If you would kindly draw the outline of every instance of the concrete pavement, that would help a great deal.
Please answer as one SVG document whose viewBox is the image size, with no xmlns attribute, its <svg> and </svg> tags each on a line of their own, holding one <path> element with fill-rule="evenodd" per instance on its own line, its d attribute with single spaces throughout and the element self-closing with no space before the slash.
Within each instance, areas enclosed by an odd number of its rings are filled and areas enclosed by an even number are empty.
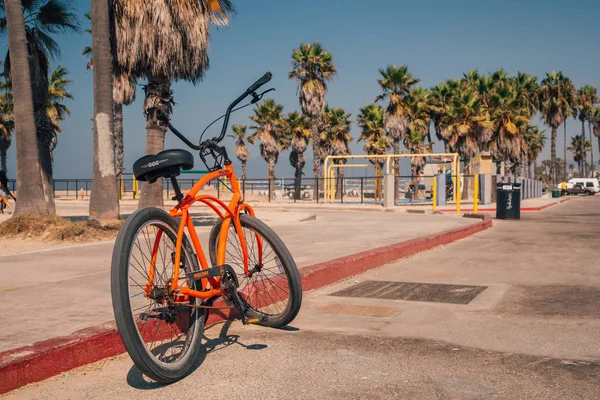
<svg viewBox="0 0 600 400">
<path fill-rule="evenodd" d="M 153 399 L 198 395 L 219 398 L 290 398 L 377 399 L 400 398 L 445 399 L 482 398 L 535 399 L 598 399 L 600 395 L 600 314 L 597 306 L 600 299 L 600 266 L 597 247 L 600 230 L 600 197 L 575 199 L 541 212 L 522 215 L 522 221 L 495 221 L 493 229 L 308 294 L 299 316 L 288 330 L 271 330 L 258 327 L 242 327 L 238 321 L 217 326 L 207 331 L 206 351 L 195 372 L 176 384 L 164 386 L 145 381 L 126 355 L 84 367 L 8 394 L 6 399 L 103 399 L 108 398 Z M 469 304 L 448 304 L 331 296 L 337 290 L 370 280 L 480 285 L 488 287 Z"/>
<path fill-rule="evenodd" d="M 4 316 L 11 324 L 4 324 L 0 330 L 0 352 L 29 345 L 40 341 L 70 334 L 76 331 L 114 320 L 110 292 L 109 273 L 113 242 L 95 244 L 4 256 L 0 256 L 0 303 L 11 305 L 4 310 Z M 257 212 L 258 217 L 272 222 L 273 228 L 287 244 L 299 267 L 310 265 L 386 245 L 425 236 L 452 228 L 470 225 L 474 220 L 452 216 L 393 214 L 380 212 L 326 211 L 313 213 L 313 218 L 304 218 L 303 222 L 286 219 L 291 212 L 279 212 L 280 216 L 274 217 L 275 210 Z M 208 249 L 207 245 L 210 223 L 206 221 L 196 228 L 204 248 Z"/>
</svg>

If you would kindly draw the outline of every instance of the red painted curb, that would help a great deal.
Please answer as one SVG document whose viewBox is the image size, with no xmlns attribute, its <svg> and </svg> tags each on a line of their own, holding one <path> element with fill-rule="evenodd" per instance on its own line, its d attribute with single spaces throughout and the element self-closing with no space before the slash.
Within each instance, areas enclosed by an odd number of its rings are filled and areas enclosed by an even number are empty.
<svg viewBox="0 0 600 400">
<path fill-rule="evenodd" d="M 55 338 L 28 346 L 0 353 L 0 395 L 30 383 L 41 381 L 65 371 L 126 352 L 113 322 L 103 325 L 82 330 L 66 337 Z M 300 268 L 303 291 L 315 290 L 343 279 L 381 266 L 401 258 L 458 240 L 484 230 L 492 226 L 492 221 L 490 215 L 483 215 L 483 221 L 465 227 L 453 229 L 416 239 L 390 245 L 317 264 Z M 232 316 L 230 310 L 217 310 L 211 312 L 206 324 L 209 326 L 222 321 Z"/>
</svg>

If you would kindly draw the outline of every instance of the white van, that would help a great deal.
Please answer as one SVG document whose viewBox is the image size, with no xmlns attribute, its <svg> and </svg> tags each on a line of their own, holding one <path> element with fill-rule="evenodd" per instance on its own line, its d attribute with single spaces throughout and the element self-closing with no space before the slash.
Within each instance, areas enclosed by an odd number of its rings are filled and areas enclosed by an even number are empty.
<svg viewBox="0 0 600 400">
<path fill-rule="evenodd" d="M 576 188 L 581 189 L 582 193 L 587 192 L 591 192 L 588 194 L 595 194 L 600 192 L 600 186 L 599 182 L 597 178 L 571 178 L 567 183 L 567 190 Z M 557 188 L 561 189 L 563 184 L 558 184 Z"/>
</svg>

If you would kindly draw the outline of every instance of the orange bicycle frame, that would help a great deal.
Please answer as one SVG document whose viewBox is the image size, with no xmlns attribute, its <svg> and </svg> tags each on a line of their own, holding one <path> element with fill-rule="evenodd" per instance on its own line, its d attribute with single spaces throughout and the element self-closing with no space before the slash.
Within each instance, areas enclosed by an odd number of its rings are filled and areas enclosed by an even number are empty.
<svg viewBox="0 0 600 400">
<path fill-rule="evenodd" d="M 243 197 L 238 184 L 232 164 L 227 164 L 223 169 L 211 172 L 197 181 L 184 197 L 182 201 L 169 211 L 171 217 L 181 217 L 177 234 L 174 261 L 174 274 L 171 283 L 171 289 L 174 293 L 197 298 L 208 299 L 223 293 L 219 278 L 208 277 L 201 280 L 203 290 L 195 290 L 185 286 L 179 286 L 179 280 L 182 244 L 187 230 L 200 265 L 202 269 L 207 269 L 209 266 L 191 218 L 189 210 L 194 203 L 200 202 L 211 208 L 223 221 L 217 247 L 217 266 L 225 264 L 227 237 L 232 220 L 241 245 L 244 267 L 244 273 L 248 275 L 248 253 L 242 227 L 240 221 L 240 213 L 245 212 L 252 216 L 255 216 L 254 210 L 247 204 L 243 202 Z M 198 194 L 203 187 L 209 182 L 224 177 L 228 178 L 232 186 L 233 196 L 228 205 L 212 195 L 204 194 Z M 156 252 L 163 232 L 159 231 L 155 239 L 152 257 L 150 261 L 148 281 L 146 288 L 147 293 L 151 290 L 156 260 Z M 258 262 L 262 264 L 262 238 L 256 235 L 258 246 Z"/>
</svg>

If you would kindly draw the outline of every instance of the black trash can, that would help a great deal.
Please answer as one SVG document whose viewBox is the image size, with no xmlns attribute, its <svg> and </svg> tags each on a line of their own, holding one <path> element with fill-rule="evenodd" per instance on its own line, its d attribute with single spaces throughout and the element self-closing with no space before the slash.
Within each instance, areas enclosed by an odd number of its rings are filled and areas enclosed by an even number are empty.
<svg viewBox="0 0 600 400">
<path fill-rule="evenodd" d="M 497 183 L 496 206 L 496 219 L 520 219 L 521 183 Z"/>
</svg>

